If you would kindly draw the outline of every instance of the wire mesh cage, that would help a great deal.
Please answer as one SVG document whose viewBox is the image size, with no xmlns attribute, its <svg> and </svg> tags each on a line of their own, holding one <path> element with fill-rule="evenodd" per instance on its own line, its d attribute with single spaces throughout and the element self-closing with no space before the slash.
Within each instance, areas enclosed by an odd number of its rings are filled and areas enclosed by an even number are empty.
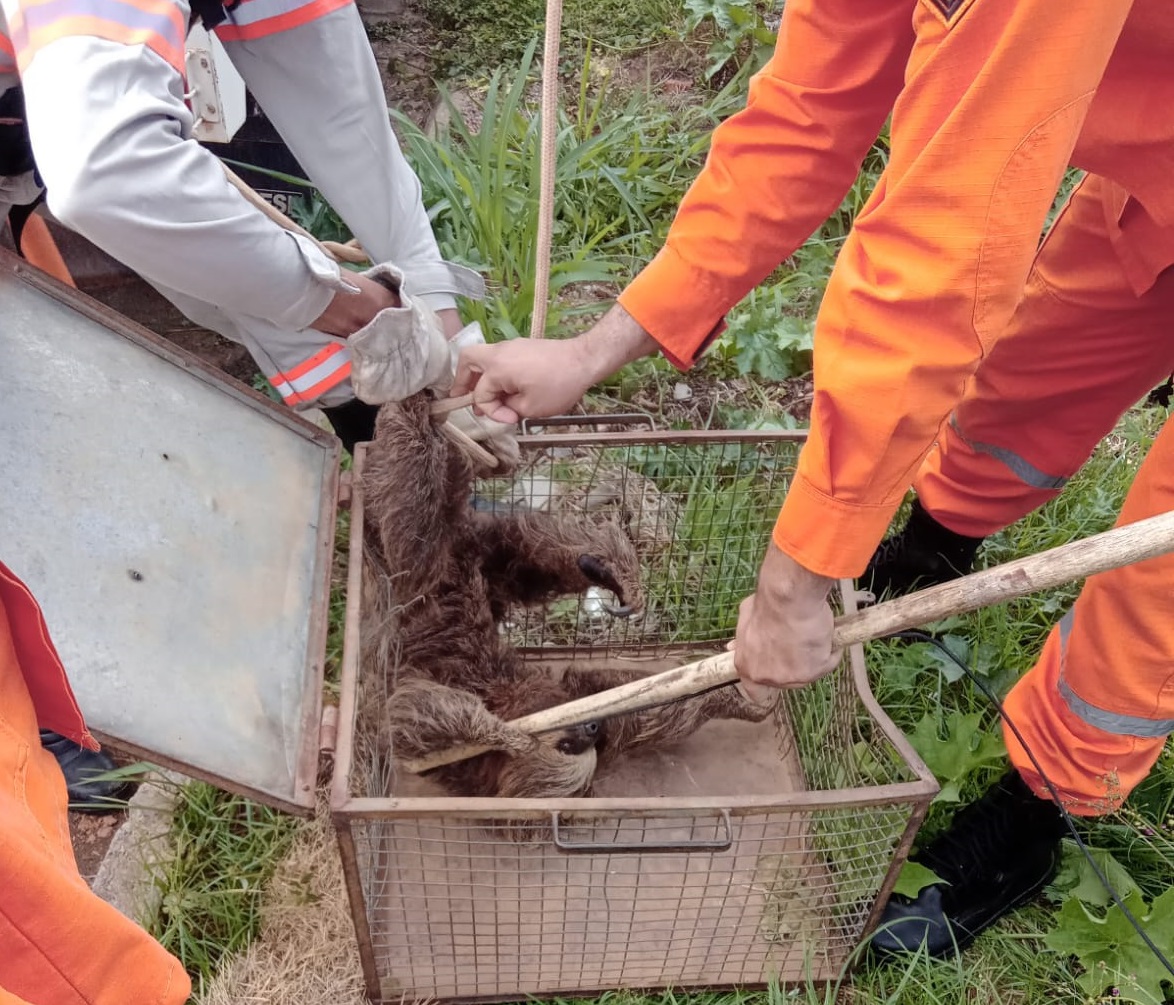
<svg viewBox="0 0 1174 1005">
<path fill-rule="evenodd" d="M 332 802 L 368 991 L 373 1001 L 412 998 L 499 1001 L 627 988 L 753 985 L 834 979 L 843 969 L 893 883 L 936 787 L 934 779 L 871 696 L 861 647 L 852 647 L 838 671 L 804 689 L 787 692 L 766 722 L 713 721 L 670 748 L 636 752 L 596 776 L 591 798 L 541 799 L 453 798 L 403 768 L 356 725 L 385 698 L 383 679 L 362 675 L 360 616 L 362 541 L 353 534 L 340 726 Z M 650 429 L 585 429 L 577 425 L 522 437 L 523 463 L 514 477 L 479 483 L 474 505 L 497 510 L 536 509 L 620 522 L 637 545 L 645 580 L 644 615 L 629 622 L 610 618 L 592 593 L 536 611 L 509 611 L 502 630 L 525 657 L 553 667 L 588 664 L 661 670 L 722 649 L 734 632 L 739 601 L 754 589 L 761 554 L 795 465 L 804 432 L 660 432 Z M 363 527 L 361 491 L 352 501 L 352 527 Z"/>
</svg>

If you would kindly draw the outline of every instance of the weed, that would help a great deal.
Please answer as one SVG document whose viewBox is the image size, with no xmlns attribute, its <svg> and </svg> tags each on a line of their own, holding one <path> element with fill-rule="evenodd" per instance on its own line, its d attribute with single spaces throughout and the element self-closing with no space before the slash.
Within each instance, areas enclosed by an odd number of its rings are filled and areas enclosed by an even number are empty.
<svg viewBox="0 0 1174 1005">
<path fill-rule="evenodd" d="M 591 95 L 584 89 L 573 120 L 561 114 L 558 127 L 552 262 L 550 292 L 554 300 L 547 324 L 556 331 L 574 306 L 563 295 L 579 284 L 602 284 L 611 289 L 650 256 L 659 243 L 681 191 L 699 168 L 710 130 L 718 115 L 736 102 L 732 90 L 718 95 L 708 108 L 673 112 L 637 95 L 619 109 L 610 108 L 605 89 Z M 479 321 L 490 339 L 511 338 L 528 329 L 535 292 L 535 251 L 538 226 L 539 122 L 527 98 L 533 67 L 532 42 L 510 80 L 502 70 L 493 73 L 480 104 L 480 124 L 468 120 L 446 91 L 442 93 L 449 112 L 432 138 L 401 116 L 395 118 L 408 157 L 418 175 L 443 254 L 487 273 L 491 285 L 485 303 L 468 305 L 468 319 Z M 591 77 L 588 64 L 582 78 Z"/>
<path fill-rule="evenodd" d="M 162 906 L 151 933 L 183 963 L 197 989 L 210 979 L 224 956 L 243 950 L 257 934 L 263 886 L 290 844 L 298 823 L 293 818 L 198 781 L 182 787 L 172 830 L 175 853 L 157 880 L 163 891 Z"/>
<path fill-rule="evenodd" d="M 710 80 L 733 65 L 736 69 L 749 64 L 752 71 L 764 66 L 773 51 L 776 39 L 775 33 L 768 26 L 762 11 L 753 0 L 685 0 L 685 7 L 688 13 L 684 26 L 684 34 L 691 35 L 704 25 L 716 29 L 715 37 L 710 43 L 707 55 L 706 79 Z"/>
<path fill-rule="evenodd" d="M 711 367 L 731 369 L 741 376 L 752 374 L 768 381 L 779 381 L 811 371 L 814 333 L 812 320 L 792 314 L 794 298 L 792 292 L 795 282 L 785 279 L 775 285 L 756 288 L 729 316 L 726 330 L 710 351 Z"/>
<path fill-rule="evenodd" d="M 440 36 L 439 66 L 447 75 L 475 74 L 485 67 L 497 67 L 517 60 L 534 38 L 543 34 L 545 19 L 545 0 L 422 0 L 421 11 Z M 563 37 L 569 49 L 587 44 L 631 51 L 644 48 L 670 35 L 683 18 L 680 0 L 569 0 L 563 7 Z"/>
</svg>

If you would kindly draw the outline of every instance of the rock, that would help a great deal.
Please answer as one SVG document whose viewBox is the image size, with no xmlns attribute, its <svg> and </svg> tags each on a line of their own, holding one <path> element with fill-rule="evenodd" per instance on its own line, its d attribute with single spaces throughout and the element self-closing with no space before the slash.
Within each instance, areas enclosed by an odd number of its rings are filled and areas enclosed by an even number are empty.
<svg viewBox="0 0 1174 1005">
<path fill-rule="evenodd" d="M 357 6 L 361 15 L 366 22 L 387 20 L 403 13 L 404 7 L 404 0 L 358 0 Z"/>
<path fill-rule="evenodd" d="M 129 802 L 127 819 L 114 836 L 92 885 L 93 891 L 132 920 L 142 923 L 156 916 L 161 902 L 161 889 L 156 880 L 156 871 L 160 863 L 166 861 L 171 851 L 170 835 L 174 809 L 180 785 L 187 780 L 176 772 L 161 772 L 146 778 Z"/>
<path fill-rule="evenodd" d="M 541 511 L 549 510 L 558 493 L 558 488 L 552 480 L 540 475 L 527 476 L 516 483 L 515 492 L 521 503 L 530 510 Z"/>
<path fill-rule="evenodd" d="M 673 394 L 674 400 L 681 402 L 690 400 L 693 396 L 693 392 L 689 386 L 683 382 L 679 382 L 674 385 Z"/>
</svg>

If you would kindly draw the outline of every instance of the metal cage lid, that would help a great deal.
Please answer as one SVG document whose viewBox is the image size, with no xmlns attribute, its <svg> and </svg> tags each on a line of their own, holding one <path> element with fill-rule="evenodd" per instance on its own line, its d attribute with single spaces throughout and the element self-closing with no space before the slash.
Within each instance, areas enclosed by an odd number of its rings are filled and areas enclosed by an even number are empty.
<svg viewBox="0 0 1174 1005">
<path fill-rule="evenodd" d="M 319 724 L 340 447 L 337 439 L 95 302 L 0 253 L 0 338 L 4 360 L 0 406 L 0 555 L 38 598 L 86 719 L 97 735 L 142 757 L 287 809 L 312 808 L 319 755 Z"/>
</svg>

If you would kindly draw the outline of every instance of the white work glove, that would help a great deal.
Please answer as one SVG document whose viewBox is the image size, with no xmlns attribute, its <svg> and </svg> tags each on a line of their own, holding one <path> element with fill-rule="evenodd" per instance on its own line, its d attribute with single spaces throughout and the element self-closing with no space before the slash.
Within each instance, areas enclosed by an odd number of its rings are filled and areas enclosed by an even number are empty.
<svg viewBox="0 0 1174 1005">
<path fill-rule="evenodd" d="M 502 463 L 512 468 L 520 460 L 520 452 L 516 439 L 516 424 L 498 422 L 488 417 L 475 414 L 470 405 L 449 413 L 448 421 L 455 427 L 494 453 Z M 454 374 L 461 349 L 469 345 L 484 344 L 485 338 L 478 322 L 473 322 L 463 328 L 449 342 L 451 374 Z"/>
<path fill-rule="evenodd" d="M 449 343 L 434 312 L 419 300 L 413 299 L 403 292 L 403 273 L 393 265 L 381 264 L 363 274 L 367 277 L 380 282 L 397 292 L 402 307 L 385 309 L 346 341 L 352 357 L 351 379 L 356 397 L 372 405 L 401 401 L 427 387 L 442 395 L 451 387 L 454 371 Z"/>
</svg>

